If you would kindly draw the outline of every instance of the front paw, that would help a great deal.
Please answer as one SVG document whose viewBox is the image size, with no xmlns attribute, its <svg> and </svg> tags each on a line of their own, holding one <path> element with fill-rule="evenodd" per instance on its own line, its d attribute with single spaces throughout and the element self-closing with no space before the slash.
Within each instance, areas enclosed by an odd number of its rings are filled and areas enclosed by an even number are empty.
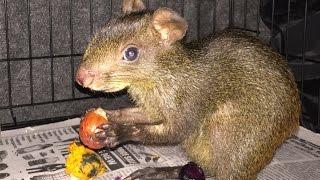
<svg viewBox="0 0 320 180">
<path fill-rule="evenodd" d="M 134 125 L 120 124 L 112 122 L 108 122 L 108 123 L 103 125 L 99 127 L 97 133 L 95 133 L 95 138 L 102 144 L 106 147 L 111 148 L 113 148 L 125 142 L 130 141 L 137 141 L 138 139 L 138 135 L 140 131 L 140 129 Z"/>
</svg>

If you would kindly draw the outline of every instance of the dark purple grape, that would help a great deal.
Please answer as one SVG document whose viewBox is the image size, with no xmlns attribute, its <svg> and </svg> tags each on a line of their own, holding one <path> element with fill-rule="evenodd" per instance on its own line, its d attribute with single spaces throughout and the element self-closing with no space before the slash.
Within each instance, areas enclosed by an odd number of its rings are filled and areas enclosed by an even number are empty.
<svg viewBox="0 0 320 180">
<path fill-rule="evenodd" d="M 186 180 L 190 179 L 199 180 L 205 180 L 205 176 L 203 171 L 200 166 L 193 162 L 189 162 L 181 168 L 179 175 L 179 179 Z"/>
</svg>

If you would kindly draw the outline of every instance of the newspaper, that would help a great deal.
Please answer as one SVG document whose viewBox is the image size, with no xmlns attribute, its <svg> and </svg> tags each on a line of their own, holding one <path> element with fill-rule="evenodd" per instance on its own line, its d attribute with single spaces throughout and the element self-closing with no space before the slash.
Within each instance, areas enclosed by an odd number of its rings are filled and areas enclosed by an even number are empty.
<svg viewBox="0 0 320 180">
<path fill-rule="evenodd" d="M 12 179 L 16 180 L 29 179 L 33 180 L 52 179 L 70 179 L 71 177 L 64 173 L 65 161 L 68 154 L 67 150 L 70 143 L 75 140 L 79 140 L 78 133 L 80 119 L 77 118 L 52 124 L 7 131 L 2 131 L 0 142 L 0 179 Z M 271 179 L 288 179 L 292 180 L 299 179 L 312 180 L 320 179 L 320 135 L 300 127 L 298 134 L 287 141 L 279 148 L 272 162 L 259 174 L 258 179 L 268 180 Z M 104 175 L 96 179 L 120 179 L 125 177 L 136 170 L 146 167 L 173 166 L 185 165 L 189 160 L 183 151 L 180 146 L 146 146 L 129 144 L 121 146 L 114 150 L 103 149 L 95 151 L 104 161 L 107 171 Z"/>
<path fill-rule="evenodd" d="M 62 122 L 35 127 L 6 131 L 2 132 L 0 143 L 0 180 L 2 176 L 8 179 L 29 179 L 33 180 L 48 179 L 70 179 L 70 176 L 66 175 L 64 171 L 65 165 L 65 160 L 68 154 L 68 146 L 75 140 L 79 140 L 78 134 L 80 118 L 76 118 Z M 103 149 L 95 151 L 103 160 L 107 169 L 105 174 L 96 179 L 117 179 L 125 177 L 136 170 L 150 166 L 173 166 L 186 164 L 188 161 L 180 146 L 166 146 L 162 147 L 152 146 L 130 145 L 123 145 L 112 151 L 107 149 Z M 1 163 L 2 165 L 4 170 L 1 170 Z"/>
<path fill-rule="evenodd" d="M 277 151 L 271 163 L 259 174 L 258 179 L 262 179 L 271 180 L 275 179 L 288 180 L 320 180 L 320 134 L 317 134 L 302 127 L 300 127 L 298 133 L 294 136 L 286 141 Z"/>
</svg>

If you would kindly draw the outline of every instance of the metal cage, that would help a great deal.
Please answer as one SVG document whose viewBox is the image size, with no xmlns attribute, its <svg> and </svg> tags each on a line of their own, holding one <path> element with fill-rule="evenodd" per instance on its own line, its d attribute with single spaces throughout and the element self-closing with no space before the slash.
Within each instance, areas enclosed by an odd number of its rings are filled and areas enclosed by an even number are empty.
<svg viewBox="0 0 320 180">
<path fill-rule="evenodd" d="M 106 108 L 116 108 L 132 105 L 124 92 L 113 94 L 91 94 L 77 86 L 74 82 L 75 71 L 86 45 L 95 31 L 111 18 L 120 14 L 121 1 L 117 0 L 60 0 L 56 1 L 44 0 L 3 0 L 0 4 L 0 109 L 0 117 L 2 129 L 9 129 L 58 121 L 80 116 L 86 110 L 92 107 L 102 106 Z M 155 9 L 161 6 L 168 6 L 176 10 L 186 18 L 189 24 L 189 29 L 185 41 L 190 41 L 204 37 L 227 26 L 241 29 L 251 32 L 267 42 L 285 56 L 293 70 L 299 86 L 303 105 L 303 125 L 315 131 L 320 131 L 320 86 L 315 86 L 311 88 L 314 95 L 311 99 L 305 92 L 310 90 L 310 83 L 320 82 L 319 61 L 306 56 L 309 28 L 311 24 L 310 19 L 314 12 L 309 10 L 315 3 L 310 0 L 303 0 L 303 15 L 300 21 L 303 25 L 301 53 L 294 55 L 289 53 L 290 38 L 290 29 L 292 22 L 296 23 L 296 16 L 292 10 L 292 5 L 299 0 L 291 0 L 281 1 L 286 3 L 286 19 L 282 21 L 281 28 L 278 22 L 280 18 L 277 7 L 280 1 L 272 0 L 268 1 L 242 0 L 237 1 L 231 0 L 203 0 L 199 1 L 185 0 L 145 0 L 146 6 L 150 9 Z M 310 105 L 305 106 L 306 101 L 317 102 Z M 316 115 L 309 115 L 309 109 L 315 111 Z"/>
</svg>

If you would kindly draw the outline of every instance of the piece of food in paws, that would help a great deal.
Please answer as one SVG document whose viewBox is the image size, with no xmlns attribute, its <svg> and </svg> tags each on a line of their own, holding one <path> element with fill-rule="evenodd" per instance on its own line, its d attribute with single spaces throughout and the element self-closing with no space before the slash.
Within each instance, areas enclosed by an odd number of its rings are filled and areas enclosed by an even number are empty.
<svg viewBox="0 0 320 180">
<path fill-rule="evenodd" d="M 79 133 L 80 139 L 84 145 L 85 145 L 92 149 L 100 149 L 104 147 L 104 143 L 103 145 L 95 136 L 95 133 L 99 132 L 99 128 L 98 127 L 109 122 L 108 121 L 106 114 L 104 110 L 100 108 L 96 108 L 98 109 L 91 110 L 87 112 L 81 120 L 80 125 Z"/>
<path fill-rule="evenodd" d="M 69 145 L 68 153 L 69 153 L 66 160 L 66 165 L 65 172 L 69 175 L 73 177 L 75 177 L 82 180 L 87 180 L 103 174 L 103 173 L 107 171 L 101 159 L 96 155 L 94 151 L 82 145 L 75 142 L 73 142 L 73 143 Z"/>
</svg>

